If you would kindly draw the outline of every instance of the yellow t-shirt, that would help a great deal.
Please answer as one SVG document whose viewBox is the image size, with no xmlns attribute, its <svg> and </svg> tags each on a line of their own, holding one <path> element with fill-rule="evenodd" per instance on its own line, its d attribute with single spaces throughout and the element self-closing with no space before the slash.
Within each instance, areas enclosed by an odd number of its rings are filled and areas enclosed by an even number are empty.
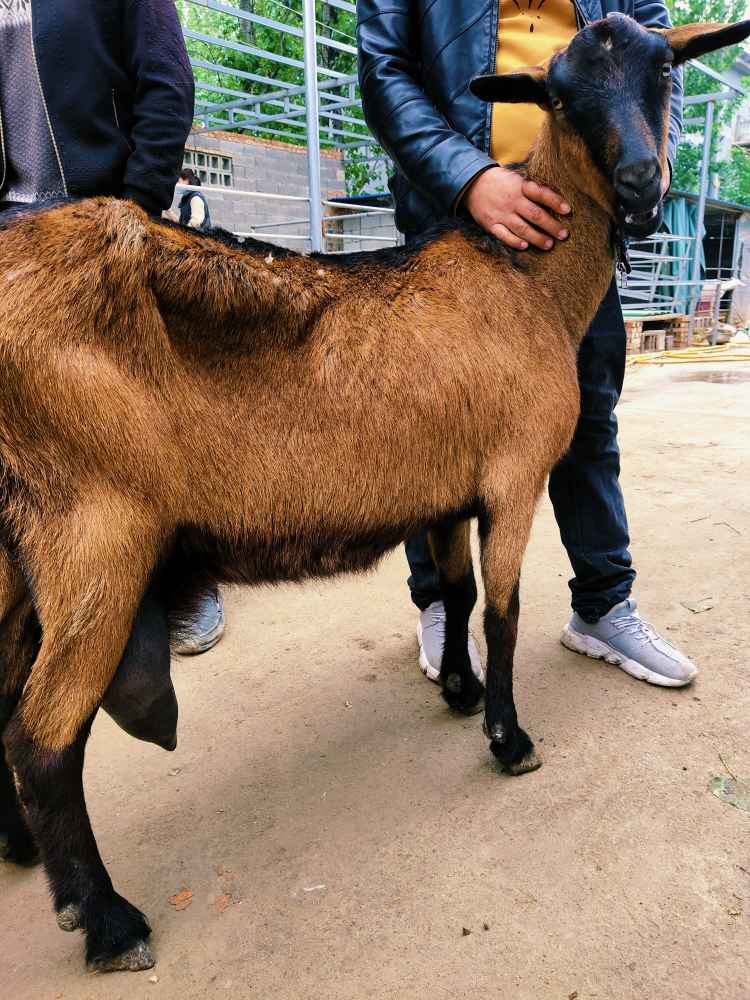
<svg viewBox="0 0 750 1000">
<path fill-rule="evenodd" d="M 577 30 L 575 8 L 571 0 L 499 0 L 498 34 L 496 56 L 496 73 L 506 73 L 525 67 L 541 64 L 569 42 Z M 501 164 L 508 164 L 523 161 L 527 156 L 535 140 L 542 122 L 544 112 L 534 104 L 495 104 L 492 109 L 490 155 Z"/>
</svg>

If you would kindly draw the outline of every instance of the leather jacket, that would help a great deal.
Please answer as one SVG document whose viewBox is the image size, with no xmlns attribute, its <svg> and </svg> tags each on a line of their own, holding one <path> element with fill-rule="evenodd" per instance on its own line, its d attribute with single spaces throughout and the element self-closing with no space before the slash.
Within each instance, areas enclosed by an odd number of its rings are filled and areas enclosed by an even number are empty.
<svg viewBox="0 0 750 1000">
<path fill-rule="evenodd" d="M 364 112 L 369 127 L 397 167 L 390 183 L 396 206 L 396 224 L 405 233 L 417 233 L 453 211 L 458 196 L 472 178 L 495 163 L 489 156 L 491 106 L 470 94 L 469 82 L 475 75 L 495 72 L 499 0 L 357 0 L 359 77 Z M 672 23 L 662 0 L 574 0 L 579 26 L 617 11 L 628 15 L 647 27 L 668 27 Z M 680 134 L 682 114 L 682 73 L 675 69 L 667 155 L 673 163 Z"/>
</svg>

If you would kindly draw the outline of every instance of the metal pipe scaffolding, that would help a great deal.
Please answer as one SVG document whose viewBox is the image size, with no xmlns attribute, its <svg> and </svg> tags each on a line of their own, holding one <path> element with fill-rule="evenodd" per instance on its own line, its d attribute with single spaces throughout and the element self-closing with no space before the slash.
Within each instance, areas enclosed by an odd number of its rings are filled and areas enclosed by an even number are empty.
<svg viewBox="0 0 750 1000">
<path fill-rule="evenodd" d="M 690 346 L 695 323 L 695 316 L 700 293 L 702 239 L 709 182 L 710 154 L 714 115 L 715 102 L 716 98 L 708 95 L 705 105 L 703 143 L 701 164 L 699 198 L 696 216 L 696 237 L 693 256 L 691 279 L 692 283 L 689 314 L 688 335 L 688 343 Z"/>
<path fill-rule="evenodd" d="M 319 117 L 319 104 L 317 72 L 316 0 L 304 0 L 303 12 L 305 97 L 307 128 L 307 158 L 311 248 L 313 252 L 323 252 L 322 204 L 320 162 Z"/>
</svg>

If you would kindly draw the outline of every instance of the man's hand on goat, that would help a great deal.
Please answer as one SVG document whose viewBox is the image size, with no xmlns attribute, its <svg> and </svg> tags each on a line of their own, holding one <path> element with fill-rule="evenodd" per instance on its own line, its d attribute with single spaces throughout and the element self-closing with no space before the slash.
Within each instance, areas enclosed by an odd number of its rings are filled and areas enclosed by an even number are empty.
<svg viewBox="0 0 750 1000">
<path fill-rule="evenodd" d="M 540 249 L 549 250 L 554 246 L 555 239 L 564 240 L 569 233 L 545 208 L 565 216 L 571 208 L 556 191 L 527 179 L 517 172 L 501 167 L 485 170 L 471 185 L 466 195 L 465 204 L 475 221 L 489 233 L 511 248 L 525 250 L 530 244 Z"/>
</svg>

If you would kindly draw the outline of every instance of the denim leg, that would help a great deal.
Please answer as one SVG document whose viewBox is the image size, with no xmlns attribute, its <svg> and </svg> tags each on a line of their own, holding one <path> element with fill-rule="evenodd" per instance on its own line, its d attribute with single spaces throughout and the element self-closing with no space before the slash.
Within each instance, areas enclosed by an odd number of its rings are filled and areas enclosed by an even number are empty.
<svg viewBox="0 0 750 1000">
<path fill-rule="evenodd" d="M 423 530 L 408 540 L 405 545 L 405 550 L 411 573 L 407 581 L 411 594 L 412 601 L 420 610 L 424 610 L 433 602 L 442 599 L 438 570 L 435 565 L 429 544 L 427 531 Z"/>
<path fill-rule="evenodd" d="M 615 408 L 622 389 L 625 364 L 625 330 L 616 287 L 614 281 L 579 349 L 578 368 L 581 396 L 581 413 L 570 449 L 551 472 L 549 492 L 563 543 L 566 549 L 575 575 L 570 582 L 573 609 L 587 622 L 594 623 L 615 605 L 629 596 L 635 575 L 630 554 L 627 519 L 619 479 L 620 465 Z"/>
<path fill-rule="evenodd" d="M 442 599 L 438 570 L 434 562 L 429 544 L 427 531 L 423 530 L 405 542 L 405 551 L 410 569 L 410 575 L 407 581 L 413 603 L 422 611 L 435 601 Z M 406 244 L 412 243 L 417 234 L 406 234 Z"/>
</svg>

